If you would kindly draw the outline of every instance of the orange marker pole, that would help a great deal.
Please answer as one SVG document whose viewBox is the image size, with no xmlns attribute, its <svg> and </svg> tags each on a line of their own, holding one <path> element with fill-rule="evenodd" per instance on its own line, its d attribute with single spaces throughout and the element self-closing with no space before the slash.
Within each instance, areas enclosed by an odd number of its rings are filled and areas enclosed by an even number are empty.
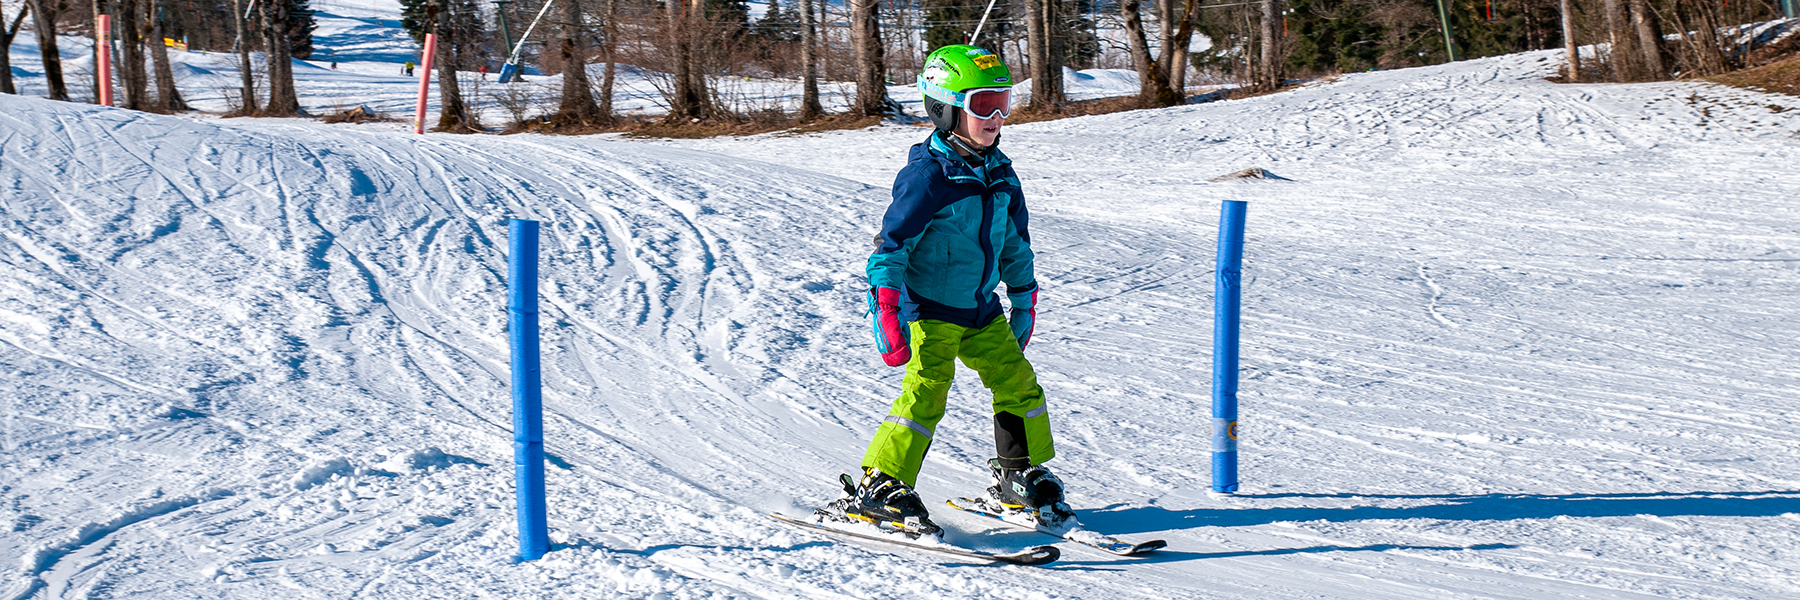
<svg viewBox="0 0 1800 600">
<path fill-rule="evenodd" d="M 111 38 L 110 34 L 111 24 L 110 15 L 98 15 L 96 34 L 98 45 L 96 62 L 97 68 L 99 103 L 104 106 L 113 106 L 110 44 Z"/>
</svg>

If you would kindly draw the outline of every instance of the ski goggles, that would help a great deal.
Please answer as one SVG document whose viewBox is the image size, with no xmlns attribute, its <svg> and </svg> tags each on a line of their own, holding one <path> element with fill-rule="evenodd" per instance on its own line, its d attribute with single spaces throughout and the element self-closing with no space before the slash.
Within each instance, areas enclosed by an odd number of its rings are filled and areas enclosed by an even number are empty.
<svg viewBox="0 0 1800 600">
<path fill-rule="evenodd" d="M 968 91 L 965 96 L 964 108 L 973 116 L 980 119 L 992 119 L 996 117 L 1009 117 L 1011 104 L 1011 88 L 981 88 Z"/>
<path fill-rule="evenodd" d="M 921 74 L 918 79 L 919 88 L 924 95 L 954 106 L 962 107 L 972 115 L 982 119 L 991 119 L 996 116 L 1003 117 L 1010 117 L 1011 88 L 979 88 L 964 92 L 953 91 L 929 81 Z"/>
</svg>

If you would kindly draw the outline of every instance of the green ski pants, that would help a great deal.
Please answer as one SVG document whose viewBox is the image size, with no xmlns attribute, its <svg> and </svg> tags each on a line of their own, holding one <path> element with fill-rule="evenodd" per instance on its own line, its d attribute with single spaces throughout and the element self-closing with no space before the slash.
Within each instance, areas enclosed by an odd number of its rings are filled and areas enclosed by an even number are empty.
<svg viewBox="0 0 1800 600">
<path fill-rule="evenodd" d="M 984 386 L 992 393 L 994 414 L 1008 413 L 1021 420 L 1030 465 L 1049 461 L 1055 454 L 1045 400 L 1033 370 L 1004 318 L 997 318 L 978 330 L 933 320 L 910 322 L 912 358 L 907 365 L 901 392 L 868 448 L 861 466 L 877 468 L 911 486 L 915 485 L 936 427 L 944 415 L 957 359 L 978 373 Z"/>
</svg>

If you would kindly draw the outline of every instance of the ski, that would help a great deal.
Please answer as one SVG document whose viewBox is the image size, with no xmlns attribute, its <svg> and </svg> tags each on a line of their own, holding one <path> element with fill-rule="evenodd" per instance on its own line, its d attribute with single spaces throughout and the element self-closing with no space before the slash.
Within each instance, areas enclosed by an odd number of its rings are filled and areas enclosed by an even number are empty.
<svg viewBox="0 0 1800 600">
<path fill-rule="evenodd" d="M 829 537 L 871 542 L 944 555 L 987 562 L 1034 566 L 1052 563 L 1060 557 L 1060 550 L 1054 546 L 1045 545 L 1033 547 L 1014 553 L 991 553 L 948 544 L 919 542 L 901 537 L 894 537 L 829 526 L 821 522 L 798 519 L 772 512 L 769 517 L 795 527 Z"/>
<path fill-rule="evenodd" d="M 1009 511 L 1002 507 L 995 506 L 986 499 L 974 499 L 965 497 L 947 501 L 947 505 L 962 511 L 995 520 L 1018 527 L 1034 530 L 1098 549 L 1115 555 L 1126 556 L 1147 553 L 1168 546 L 1164 540 L 1154 540 L 1137 543 L 1129 543 L 1105 534 L 1086 529 L 1076 520 L 1070 519 L 1068 525 L 1061 527 L 1051 527 L 1040 524 L 1027 513 L 1020 511 Z"/>
</svg>

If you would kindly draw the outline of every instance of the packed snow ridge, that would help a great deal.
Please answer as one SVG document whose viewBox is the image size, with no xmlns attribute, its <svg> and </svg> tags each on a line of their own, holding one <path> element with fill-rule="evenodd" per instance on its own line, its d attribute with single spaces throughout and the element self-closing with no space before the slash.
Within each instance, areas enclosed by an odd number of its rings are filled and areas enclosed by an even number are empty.
<svg viewBox="0 0 1800 600">
<path fill-rule="evenodd" d="M 145 597 L 1098 598 L 1793 598 L 1800 589 L 1800 448 L 1800 205 L 1800 100 L 1695 83 L 1555 85 L 1553 53 L 1531 53 L 1420 69 L 1354 74 L 1267 97 L 1006 127 L 1003 145 L 1025 182 L 1043 292 L 1032 357 L 1050 399 L 1060 455 L 1053 463 L 1087 525 L 1129 539 L 1167 538 L 1166 551 L 1123 559 L 1072 545 L 1048 568 L 986 567 L 815 538 L 761 516 L 802 513 L 833 498 L 897 391 L 901 372 L 882 366 L 865 331 L 863 261 L 906 149 L 926 131 L 898 125 L 827 134 L 677 141 L 593 137 L 404 135 L 402 125 L 173 117 L 0 95 L 0 570 L 0 599 Z M 508 218 L 543 222 L 540 286 L 552 551 L 541 560 L 516 563 L 504 275 Z M 1243 494 L 1209 497 L 1211 269 L 1220 200 L 1247 200 L 1241 432 Z M 931 504 L 982 490 L 992 441 L 985 391 L 964 371 L 918 487 Z M 1008 551 L 1055 540 L 938 510 L 954 544 Z M 1210 179 L 1255 166 L 1283 179 Z"/>
</svg>

